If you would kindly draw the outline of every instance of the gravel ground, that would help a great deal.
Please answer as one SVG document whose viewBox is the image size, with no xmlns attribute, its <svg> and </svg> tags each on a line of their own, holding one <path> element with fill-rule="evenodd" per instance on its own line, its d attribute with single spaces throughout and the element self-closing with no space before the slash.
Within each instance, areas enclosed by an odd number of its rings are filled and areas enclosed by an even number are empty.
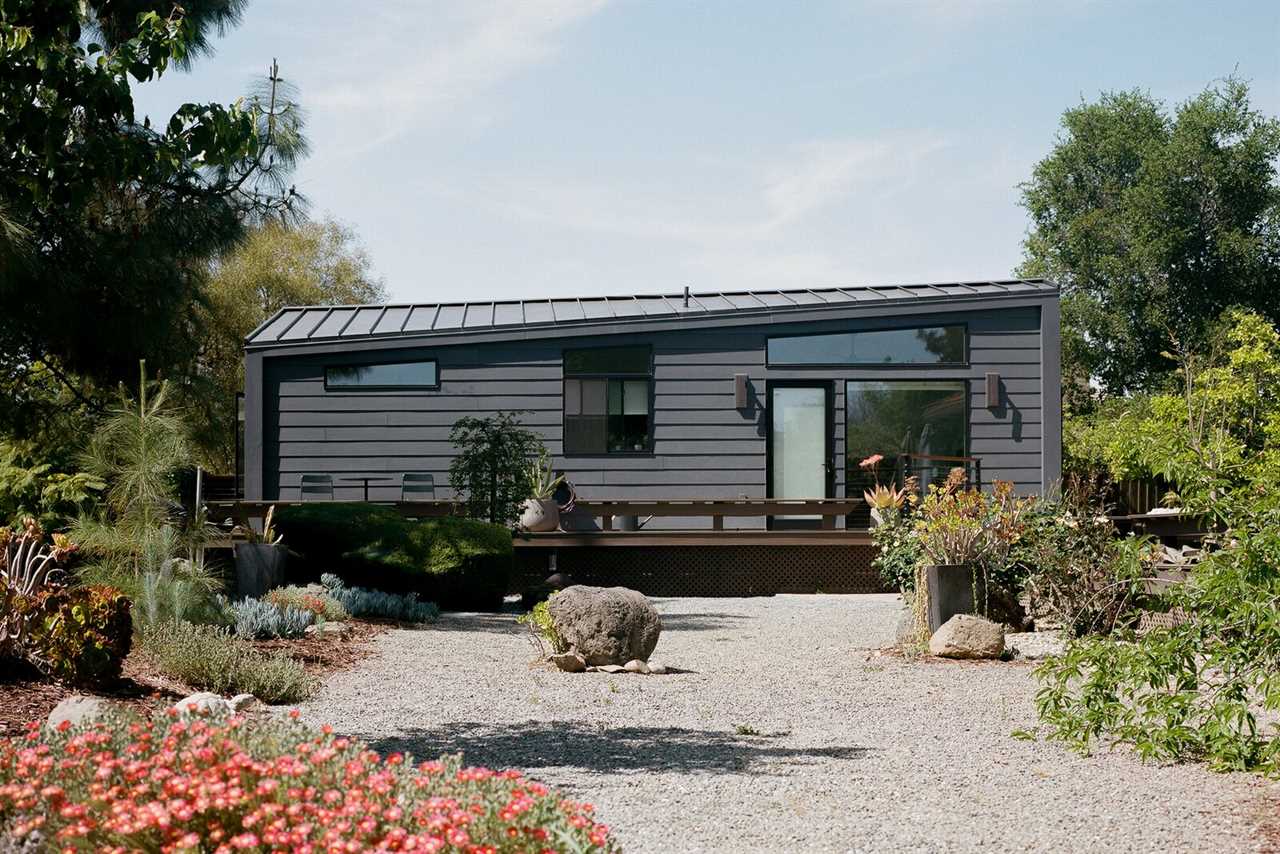
<svg viewBox="0 0 1280 854">
<path fill-rule="evenodd" d="M 595 805 L 627 851 L 1214 851 L 1259 851 L 1255 829 L 1277 791 L 1249 775 L 1216 775 L 1194 766 L 1151 766 L 1117 753 L 1081 758 L 1054 745 L 1014 740 L 1010 731 L 1034 725 L 1030 664 L 912 661 L 873 652 L 891 641 L 900 606 L 893 596 L 818 596 L 656 600 L 666 626 L 653 659 L 687 671 L 661 676 L 566 674 L 534 666 L 529 637 L 510 615 L 450 615 L 428 629 L 392 631 L 378 640 L 376 652 L 354 669 L 333 675 L 320 695 L 303 709 L 305 717 L 367 740 L 378 750 L 408 750 L 421 757 L 461 750 L 469 763 L 520 768 Z"/>
</svg>

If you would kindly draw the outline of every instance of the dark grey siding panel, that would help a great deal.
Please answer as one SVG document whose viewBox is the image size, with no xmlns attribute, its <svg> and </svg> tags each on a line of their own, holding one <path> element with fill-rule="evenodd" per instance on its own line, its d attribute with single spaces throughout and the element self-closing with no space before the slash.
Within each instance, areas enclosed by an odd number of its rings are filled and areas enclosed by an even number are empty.
<svg viewBox="0 0 1280 854">
<path fill-rule="evenodd" d="M 834 397 L 836 495 L 843 494 L 844 380 L 946 378 L 970 381 L 970 452 L 983 458 L 984 479 L 1008 479 L 1022 492 L 1040 491 L 1046 447 L 1041 439 L 1050 425 L 1042 406 L 1040 308 L 1025 307 L 930 315 L 921 322 L 964 321 L 969 328 L 970 364 L 951 368 L 773 368 L 765 365 L 766 341 L 772 335 L 814 333 L 885 324 L 881 321 L 817 321 L 785 326 L 754 326 L 602 336 L 586 339 L 545 339 L 398 350 L 379 349 L 374 360 L 433 357 L 440 365 L 440 389 L 417 391 L 325 391 L 324 366 L 371 359 L 360 351 L 310 356 L 305 350 L 263 358 L 262 496 L 295 499 L 302 473 L 332 473 L 339 498 L 360 498 L 363 489 L 340 478 L 368 474 L 393 478 L 370 486 L 372 499 L 398 498 L 398 477 L 406 471 L 433 473 L 439 497 L 448 497 L 449 429 L 459 417 L 517 410 L 522 421 L 541 436 L 583 498 L 765 497 L 766 487 L 766 392 L 769 380 L 809 378 L 833 382 Z M 653 454 L 574 457 L 562 456 L 562 349 L 576 346 L 605 346 L 644 343 L 654 348 L 655 445 Z M 1004 398 L 1001 408 L 986 409 L 984 377 L 988 371 L 1001 374 Z M 740 373 L 749 376 L 750 407 L 734 409 L 733 376 Z M 703 525 L 704 520 L 677 520 L 668 525 Z M 738 526 L 757 526 L 761 520 L 742 519 Z"/>
</svg>

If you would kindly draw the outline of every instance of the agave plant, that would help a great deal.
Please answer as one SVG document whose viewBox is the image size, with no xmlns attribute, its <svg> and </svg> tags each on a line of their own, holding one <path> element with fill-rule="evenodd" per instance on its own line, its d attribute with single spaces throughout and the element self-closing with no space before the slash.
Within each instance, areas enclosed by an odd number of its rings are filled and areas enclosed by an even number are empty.
<svg viewBox="0 0 1280 854">
<path fill-rule="evenodd" d="M 43 531 L 33 518 L 23 518 L 21 532 L 16 532 L 8 527 L 0 528 L 0 543 L 3 547 L 0 557 L 0 657 L 7 657 L 23 642 L 31 616 L 22 606 L 23 602 L 36 594 L 45 586 L 55 583 L 64 573 L 60 563 L 77 548 L 63 535 L 54 533 L 52 546 L 45 545 Z"/>
<path fill-rule="evenodd" d="M 529 467 L 529 478 L 531 497 L 538 500 L 546 500 L 551 498 L 556 490 L 564 481 L 564 477 L 555 475 L 550 455 L 544 450 L 540 455 L 538 460 Z"/>
</svg>

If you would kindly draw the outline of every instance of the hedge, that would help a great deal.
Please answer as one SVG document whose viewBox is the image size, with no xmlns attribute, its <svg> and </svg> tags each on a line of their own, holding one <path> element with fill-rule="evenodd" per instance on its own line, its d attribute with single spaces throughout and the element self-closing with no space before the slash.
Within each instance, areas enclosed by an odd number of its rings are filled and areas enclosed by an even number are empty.
<svg viewBox="0 0 1280 854">
<path fill-rule="evenodd" d="M 315 581 L 326 571 L 338 575 L 346 584 L 392 592 L 414 592 L 445 609 L 499 609 L 506 591 L 514 559 L 510 531 L 500 525 L 453 517 L 412 520 L 404 518 L 394 508 L 360 503 L 317 502 L 283 508 L 276 515 L 276 526 L 289 550 L 300 558 L 289 562 L 289 575 L 300 581 Z"/>
</svg>

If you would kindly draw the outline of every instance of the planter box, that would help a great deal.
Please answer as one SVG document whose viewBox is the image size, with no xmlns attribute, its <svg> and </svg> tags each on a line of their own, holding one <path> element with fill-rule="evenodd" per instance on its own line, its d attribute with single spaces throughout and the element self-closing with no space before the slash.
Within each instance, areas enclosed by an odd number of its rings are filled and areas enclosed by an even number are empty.
<svg viewBox="0 0 1280 854">
<path fill-rule="evenodd" d="M 236 590 L 239 596 L 259 597 L 271 589 L 284 585 L 284 573 L 287 551 L 284 546 L 262 543 L 236 543 L 234 547 L 234 558 L 236 574 Z"/>
<path fill-rule="evenodd" d="M 925 567 L 925 577 L 928 593 L 928 629 L 931 634 L 937 631 L 939 627 L 956 614 L 976 614 L 974 598 L 974 567 L 970 565 L 930 565 Z"/>
</svg>

